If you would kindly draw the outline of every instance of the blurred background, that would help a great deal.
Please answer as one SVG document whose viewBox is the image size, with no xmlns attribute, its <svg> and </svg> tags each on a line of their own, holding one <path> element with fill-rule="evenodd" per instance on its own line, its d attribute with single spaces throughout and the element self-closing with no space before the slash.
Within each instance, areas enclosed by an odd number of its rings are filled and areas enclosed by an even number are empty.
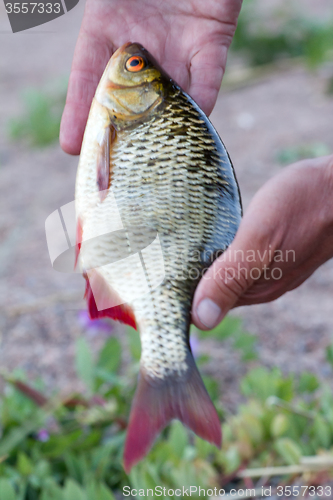
<svg viewBox="0 0 333 500">
<path fill-rule="evenodd" d="M 13 36 L 4 8 L 0 8 L 0 355 L 1 394 L 0 401 L 0 500 L 108 500 L 120 497 L 123 485 L 146 488 L 160 485 L 172 488 L 195 485 L 207 488 L 258 488 L 271 485 L 273 498 L 276 485 L 328 486 L 333 475 L 333 342 L 333 264 L 331 260 L 319 269 L 304 285 L 271 303 L 234 310 L 211 334 L 193 328 L 191 344 L 208 389 L 224 422 L 224 446 L 219 451 L 190 434 L 176 422 L 165 431 L 145 460 L 126 477 L 121 464 L 124 432 L 137 377 L 140 344 L 137 332 L 110 320 L 89 321 L 83 299 L 84 281 L 79 274 L 61 274 L 52 269 L 47 249 L 44 225 L 49 214 L 74 199 L 74 185 L 78 158 L 63 154 L 58 143 L 59 126 L 74 49 L 85 5 L 82 1 L 74 10 L 50 23 Z M 295 160 L 330 154 L 333 150 L 333 9 L 330 0 L 270 0 L 244 0 L 221 91 L 211 118 L 231 156 L 240 185 L 245 209 L 262 184 Z"/>
</svg>

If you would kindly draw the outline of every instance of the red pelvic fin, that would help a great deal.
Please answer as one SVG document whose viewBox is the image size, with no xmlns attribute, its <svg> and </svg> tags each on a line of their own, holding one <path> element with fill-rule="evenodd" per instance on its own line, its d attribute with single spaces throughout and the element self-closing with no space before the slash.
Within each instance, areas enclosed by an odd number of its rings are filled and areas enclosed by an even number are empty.
<svg viewBox="0 0 333 500">
<path fill-rule="evenodd" d="M 172 419 L 178 419 L 198 436 L 219 447 L 222 441 L 221 426 L 216 410 L 207 392 L 191 354 L 189 352 L 189 367 L 183 379 L 169 375 L 164 380 L 151 379 L 141 369 L 137 390 L 132 405 L 124 452 L 124 469 L 128 474 L 132 467 L 147 454 L 157 436 Z"/>
<path fill-rule="evenodd" d="M 76 238 L 75 256 L 75 260 L 74 269 L 75 269 L 77 265 L 79 254 L 81 247 L 82 239 L 82 235 L 83 231 L 82 228 L 82 224 L 80 219 L 79 217 L 77 221 Z"/>
<path fill-rule="evenodd" d="M 131 307 L 127 304 L 119 304 L 120 300 L 117 294 L 105 281 L 98 272 L 94 270 L 90 270 L 85 274 L 86 282 L 86 288 L 84 297 L 86 298 L 90 317 L 91 319 L 95 319 L 107 317 L 124 323 L 136 329 L 135 315 Z M 97 306 L 94 294 L 98 296 L 99 309 Z M 112 303 L 118 304 L 114 306 L 111 306 Z M 93 285 L 94 295 L 92 290 Z"/>
<path fill-rule="evenodd" d="M 97 185 L 100 192 L 101 202 L 105 199 L 110 183 L 111 171 L 110 158 L 111 146 L 114 141 L 116 137 L 116 132 L 114 127 L 111 125 L 106 128 L 100 149 L 97 161 Z"/>
</svg>

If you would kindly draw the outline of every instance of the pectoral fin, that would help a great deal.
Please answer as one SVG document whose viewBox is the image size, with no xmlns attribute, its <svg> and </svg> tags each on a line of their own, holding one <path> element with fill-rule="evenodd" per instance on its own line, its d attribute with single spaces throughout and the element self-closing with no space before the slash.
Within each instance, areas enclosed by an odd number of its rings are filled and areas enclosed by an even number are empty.
<svg viewBox="0 0 333 500">
<path fill-rule="evenodd" d="M 98 188 L 101 193 L 101 200 L 102 202 L 105 198 L 111 182 L 111 168 L 110 157 L 112 145 L 116 138 L 116 130 L 111 124 L 105 129 L 103 138 L 100 145 L 100 151 L 97 160 L 97 184 Z"/>
<path fill-rule="evenodd" d="M 81 247 L 82 241 L 82 233 L 83 233 L 81 220 L 78 216 L 77 222 L 76 237 L 75 256 L 75 260 L 74 269 L 76 269 L 77 264 Z"/>
</svg>

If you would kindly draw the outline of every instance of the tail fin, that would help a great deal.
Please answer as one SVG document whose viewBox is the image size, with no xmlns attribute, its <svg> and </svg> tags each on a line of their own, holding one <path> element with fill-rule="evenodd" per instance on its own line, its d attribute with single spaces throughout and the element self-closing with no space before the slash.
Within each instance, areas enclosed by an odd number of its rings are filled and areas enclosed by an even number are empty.
<svg viewBox="0 0 333 500">
<path fill-rule="evenodd" d="M 173 418 L 178 419 L 198 436 L 219 447 L 221 446 L 221 425 L 215 408 L 209 396 L 198 371 L 191 353 L 189 353 L 189 367 L 183 378 L 169 375 L 166 379 L 154 381 L 141 369 L 137 390 L 132 405 L 124 452 L 124 466 L 126 473 L 148 453 L 156 437 Z"/>
</svg>

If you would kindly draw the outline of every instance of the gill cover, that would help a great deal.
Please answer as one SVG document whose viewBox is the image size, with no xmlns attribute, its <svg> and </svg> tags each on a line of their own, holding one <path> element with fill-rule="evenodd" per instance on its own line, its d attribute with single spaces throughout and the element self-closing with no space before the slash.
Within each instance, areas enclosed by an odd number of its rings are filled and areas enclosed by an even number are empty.
<svg viewBox="0 0 333 500">
<path fill-rule="evenodd" d="M 96 92 L 96 100 L 108 110 L 110 115 L 110 120 L 116 129 L 120 129 L 139 121 L 148 118 L 163 102 L 169 79 L 152 56 L 140 44 L 134 43 L 127 43 L 116 51 L 111 58 L 104 72 Z"/>
</svg>

